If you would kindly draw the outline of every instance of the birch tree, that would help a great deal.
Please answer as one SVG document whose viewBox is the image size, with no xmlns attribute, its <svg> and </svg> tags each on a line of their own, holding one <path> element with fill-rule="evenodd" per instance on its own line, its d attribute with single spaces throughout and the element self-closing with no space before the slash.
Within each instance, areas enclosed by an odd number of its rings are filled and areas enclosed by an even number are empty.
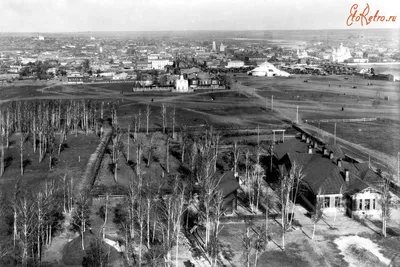
<svg viewBox="0 0 400 267">
<path fill-rule="evenodd" d="M 175 128 L 176 112 L 175 107 L 174 107 L 171 114 L 172 124 L 172 139 L 176 140 L 175 139 L 176 137 Z"/>
<path fill-rule="evenodd" d="M 317 196 L 316 197 L 316 202 L 314 210 L 314 212 L 311 217 L 313 224 L 312 240 L 314 239 L 316 228 L 317 223 L 322 219 L 323 215 L 323 200 L 321 196 L 322 194 L 322 190 L 320 189 Z"/>
<path fill-rule="evenodd" d="M 391 204 L 390 185 L 390 180 L 388 179 L 384 179 L 383 177 L 383 181 L 381 189 L 381 197 L 379 201 L 380 202 L 381 210 L 382 229 L 382 233 L 384 237 L 387 237 L 387 222 L 390 218 L 391 213 L 391 209 L 390 204 Z"/>
<path fill-rule="evenodd" d="M 120 129 L 117 127 L 114 132 L 113 134 L 112 141 L 112 161 L 114 172 L 113 171 L 115 183 L 118 183 L 118 176 L 117 172 L 118 168 L 118 161 L 120 156 L 121 156 L 123 149 L 123 144 L 121 140 L 121 136 L 122 136 Z"/>
<path fill-rule="evenodd" d="M 240 153 L 240 152 L 237 145 L 237 144 L 236 140 L 233 145 L 233 170 L 235 177 L 237 173 L 237 169 Z"/>
<path fill-rule="evenodd" d="M 162 130 L 164 134 L 166 133 L 167 121 L 166 123 L 167 114 L 167 110 L 165 104 L 162 104 L 161 112 L 162 120 Z"/>
<path fill-rule="evenodd" d="M 151 112 L 149 103 L 146 107 L 146 133 L 148 136 L 149 132 L 149 121 Z"/>
<path fill-rule="evenodd" d="M 73 223 L 79 230 L 81 237 L 81 244 L 82 250 L 85 250 L 84 241 L 84 234 L 89 221 L 89 211 L 90 213 L 89 206 L 90 203 L 89 192 L 85 190 L 79 193 L 78 199 L 77 208 L 75 211 Z"/>
</svg>

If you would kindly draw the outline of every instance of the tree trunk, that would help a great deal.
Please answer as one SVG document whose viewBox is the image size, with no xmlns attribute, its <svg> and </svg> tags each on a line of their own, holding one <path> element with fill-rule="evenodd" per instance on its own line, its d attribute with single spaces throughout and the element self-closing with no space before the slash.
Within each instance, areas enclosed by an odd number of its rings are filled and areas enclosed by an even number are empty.
<svg viewBox="0 0 400 267">
<path fill-rule="evenodd" d="M 149 197 L 147 200 L 147 246 L 149 250 L 150 248 L 150 203 L 151 205 L 150 201 L 151 201 Z"/>
<path fill-rule="evenodd" d="M 50 153 L 49 158 L 49 169 L 51 172 L 52 168 L 52 156 Z"/>
<path fill-rule="evenodd" d="M 257 267 L 258 259 L 258 248 L 256 251 L 255 258 L 254 267 Z"/>
<path fill-rule="evenodd" d="M 181 162 L 184 163 L 185 148 L 185 144 L 183 143 L 186 141 L 182 141 L 182 151 L 181 158 Z"/>
<path fill-rule="evenodd" d="M 117 184 L 118 182 L 117 176 L 118 162 L 115 163 L 114 174 L 114 179 Z"/>
<path fill-rule="evenodd" d="M 170 172 L 169 167 L 169 138 L 167 138 L 166 151 L 166 168 L 168 174 Z"/>
<path fill-rule="evenodd" d="M 313 227 L 312 238 L 311 239 L 313 240 L 315 235 L 316 225 L 316 223 L 314 223 Z"/>
<path fill-rule="evenodd" d="M 128 135 L 127 140 L 128 138 L 127 143 L 128 144 L 127 151 L 127 162 L 129 162 L 130 154 L 130 126 L 128 126 Z"/>
</svg>

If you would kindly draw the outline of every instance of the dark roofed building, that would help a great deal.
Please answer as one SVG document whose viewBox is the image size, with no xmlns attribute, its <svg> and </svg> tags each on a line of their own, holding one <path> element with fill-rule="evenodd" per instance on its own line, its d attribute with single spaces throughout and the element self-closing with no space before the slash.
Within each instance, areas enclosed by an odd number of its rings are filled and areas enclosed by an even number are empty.
<svg viewBox="0 0 400 267">
<path fill-rule="evenodd" d="M 222 177 L 218 186 L 216 189 L 221 191 L 223 195 L 224 199 L 224 208 L 226 213 L 233 213 L 237 208 L 237 191 L 240 187 L 240 186 L 237 179 L 231 171 L 229 171 L 222 174 Z M 217 178 L 221 177 L 218 174 Z"/>
<path fill-rule="evenodd" d="M 334 211 L 339 209 L 351 216 L 355 214 L 364 216 L 365 215 L 378 213 L 379 206 L 378 201 L 380 197 L 379 189 L 381 188 L 382 179 L 379 175 L 369 168 L 368 163 L 356 163 L 345 161 L 345 156 L 339 145 L 327 145 L 321 148 L 311 146 L 311 140 L 304 141 L 298 138 L 294 138 L 277 145 L 275 149 L 275 155 L 278 160 L 278 165 L 282 175 L 289 175 L 291 168 L 295 165 L 301 168 L 304 176 L 302 180 L 302 184 L 305 191 L 301 196 L 303 203 L 307 204 L 309 209 L 313 210 L 317 199 L 321 200 L 325 212 Z"/>
</svg>

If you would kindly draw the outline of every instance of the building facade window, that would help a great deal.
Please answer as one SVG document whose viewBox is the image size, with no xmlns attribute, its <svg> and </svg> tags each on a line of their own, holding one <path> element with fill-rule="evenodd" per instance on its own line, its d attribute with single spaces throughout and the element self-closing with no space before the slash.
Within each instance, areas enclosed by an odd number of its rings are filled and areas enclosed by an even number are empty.
<svg viewBox="0 0 400 267">
<path fill-rule="evenodd" d="M 372 199 L 372 209 L 375 210 L 376 208 L 376 199 Z"/>
<path fill-rule="evenodd" d="M 363 209 L 363 205 L 362 201 L 363 203 L 362 199 L 360 199 L 358 200 L 359 206 L 359 208 L 357 209 L 362 210 Z"/>
<path fill-rule="evenodd" d="M 364 210 L 370 210 L 370 199 L 365 199 L 364 202 Z"/>
<path fill-rule="evenodd" d="M 330 206 L 330 197 L 324 197 L 324 208 L 329 208 Z"/>
<path fill-rule="evenodd" d="M 334 204 L 336 208 L 341 207 L 341 197 L 340 196 L 336 196 L 335 199 L 335 200 Z"/>
</svg>

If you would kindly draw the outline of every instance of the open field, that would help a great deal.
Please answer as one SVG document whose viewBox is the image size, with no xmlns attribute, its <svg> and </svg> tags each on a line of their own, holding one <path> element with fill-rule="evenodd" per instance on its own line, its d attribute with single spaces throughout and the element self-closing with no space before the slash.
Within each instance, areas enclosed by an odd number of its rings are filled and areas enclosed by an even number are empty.
<svg viewBox="0 0 400 267">
<path fill-rule="evenodd" d="M 359 144 L 365 147 L 385 153 L 391 156 L 397 156 L 397 152 L 400 151 L 400 125 L 398 122 L 389 120 L 378 120 L 380 121 L 366 122 L 338 123 L 336 123 L 336 133 L 338 137 L 345 139 L 356 144 Z M 315 123 L 310 124 L 317 127 L 334 135 L 334 123 L 320 123 L 319 125 Z M 383 132 L 382 129 L 386 129 Z"/>
<path fill-rule="evenodd" d="M 169 92 L 131 92 L 132 87 L 132 83 L 111 83 L 109 84 L 87 84 L 79 85 L 57 84 L 43 87 L 37 86 L 31 86 L 2 88 L 3 92 L 3 97 L 0 103 L 6 103 L 13 100 L 58 99 L 89 99 L 93 100 L 104 101 L 105 105 L 105 113 L 107 116 L 107 104 L 113 101 L 118 101 L 119 105 L 118 114 L 119 124 L 126 129 L 128 123 L 132 123 L 134 115 L 141 111 L 142 128 L 145 124 L 145 110 L 147 105 L 151 107 L 150 127 L 161 127 L 161 108 L 163 104 L 167 107 L 169 114 L 174 107 L 176 110 L 176 121 L 177 125 L 186 125 L 193 126 L 212 125 L 216 127 L 236 126 L 241 127 L 269 126 L 274 127 L 285 125 L 274 112 L 254 106 L 254 102 L 255 98 L 249 94 L 233 92 L 228 90 L 220 91 L 215 91 L 209 90 L 186 94 L 173 93 Z M 168 116 L 168 125 L 171 126 L 172 120 L 171 116 Z"/>
<path fill-rule="evenodd" d="M 299 106 L 299 119 L 312 119 L 374 117 L 390 118 L 396 120 L 400 120 L 399 109 L 400 83 L 396 82 L 364 80 L 360 77 L 332 76 L 320 76 L 303 75 L 289 78 L 282 78 L 278 77 L 274 78 L 256 77 L 249 76 L 237 77 L 238 82 L 245 86 L 257 89 L 254 92 L 263 97 L 267 97 L 269 106 L 273 94 L 275 108 L 280 108 L 282 113 L 293 121 L 296 120 L 296 106 Z M 386 96 L 390 100 L 383 100 Z M 366 85 L 371 82 L 374 85 Z M 351 87 L 356 85 L 356 89 Z"/>
</svg>

